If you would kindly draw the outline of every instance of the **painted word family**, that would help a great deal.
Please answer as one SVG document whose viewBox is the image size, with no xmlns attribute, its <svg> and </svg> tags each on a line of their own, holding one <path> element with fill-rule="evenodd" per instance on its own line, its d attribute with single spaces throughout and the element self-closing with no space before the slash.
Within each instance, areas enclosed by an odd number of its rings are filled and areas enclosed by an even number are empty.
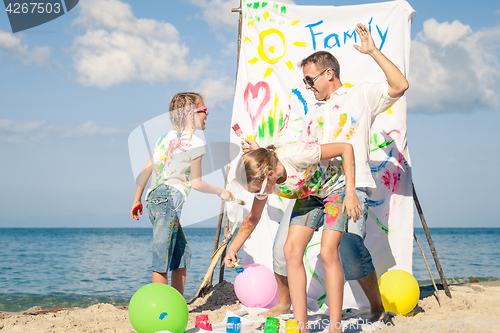
<svg viewBox="0 0 500 333">
<path fill-rule="evenodd" d="M 324 49 L 331 49 L 334 47 L 340 47 L 345 44 L 352 39 L 355 44 L 357 41 L 356 32 L 354 31 L 347 30 L 340 33 L 332 33 L 328 34 L 321 29 L 323 29 L 322 25 L 325 21 L 322 20 L 306 25 L 305 28 L 308 28 L 311 36 L 313 48 L 315 50 L 317 50 L 317 45 L 318 41 L 321 42 L 321 38 L 323 38 L 323 43 L 320 47 L 320 49 L 322 45 Z M 386 41 L 389 29 L 387 26 L 384 32 L 377 24 L 375 26 L 377 33 L 381 40 L 379 48 L 381 51 Z M 372 26 L 373 16 L 368 23 L 369 31 L 372 32 Z"/>
</svg>

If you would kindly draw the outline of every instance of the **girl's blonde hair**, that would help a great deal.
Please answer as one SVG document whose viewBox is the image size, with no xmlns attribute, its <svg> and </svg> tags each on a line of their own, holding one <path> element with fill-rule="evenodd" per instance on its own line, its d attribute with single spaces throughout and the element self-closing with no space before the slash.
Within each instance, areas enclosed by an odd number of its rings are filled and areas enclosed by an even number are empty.
<svg viewBox="0 0 500 333">
<path fill-rule="evenodd" d="M 243 186 L 248 190 L 249 185 L 263 182 L 268 176 L 269 171 L 273 170 L 277 167 L 278 158 L 275 150 L 276 148 L 273 144 L 264 148 L 258 148 L 258 149 L 249 151 L 243 154 L 241 158 L 238 162 L 235 171 L 235 178 L 236 182 Z"/>
<path fill-rule="evenodd" d="M 194 125 L 194 114 L 192 111 L 196 109 L 196 103 L 203 100 L 201 95 L 197 93 L 191 92 L 180 92 L 173 96 L 170 102 L 169 111 L 170 119 L 172 124 L 174 128 L 177 132 L 181 132 L 185 130 L 189 123 L 189 119 Z"/>
<path fill-rule="evenodd" d="M 183 131 L 187 129 L 191 130 L 191 135 L 189 139 L 191 139 L 194 131 L 194 129 L 188 128 L 189 124 L 193 124 L 194 126 L 195 113 L 192 111 L 196 109 L 196 103 L 204 100 L 200 94 L 193 92 L 180 92 L 173 96 L 170 102 L 169 109 L 169 114 L 172 125 L 174 129 L 177 133 L 177 141 L 175 145 L 171 148 L 170 154 L 173 155 L 175 149 L 179 147 L 182 141 L 179 138 Z"/>
</svg>

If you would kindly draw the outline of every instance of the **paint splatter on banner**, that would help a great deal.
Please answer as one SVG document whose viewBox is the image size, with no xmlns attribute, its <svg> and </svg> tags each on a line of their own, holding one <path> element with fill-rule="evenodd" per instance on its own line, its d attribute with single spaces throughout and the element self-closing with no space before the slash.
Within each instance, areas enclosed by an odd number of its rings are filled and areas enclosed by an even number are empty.
<svg viewBox="0 0 500 333">
<path fill-rule="evenodd" d="M 255 2 L 243 0 L 241 47 L 232 121 L 232 125 L 238 123 L 246 136 L 265 146 L 272 143 L 278 145 L 296 140 L 302 128 L 304 116 L 315 107 L 316 102 L 311 92 L 305 89 L 299 64 L 303 58 L 318 50 L 328 50 L 339 60 L 341 68 L 341 81 L 349 88 L 361 82 L 380 82 L 386 80 L 382 71 L 371 57 L 359 53 L 352 45 L 361 43 L 354 29 L 357 23 L 365 24 L 371 32 L 376 46 L 408 77 L 411 20 L 416 13 L 407 2 L 401 0 L 382 3 L 339 7 L 327 6 L 299 6 L 270 1 Z M 370 161 L 372 174 L 378 188 L 370 197 L 366 244 L 370 251 L 379 276 L 390 268 L 396 267 L 411 272 L 412 262 L 413 203 L 411 185 L 411 167 L 406 140 L 406 97 L 402 96 L 389 110 L 377 116 L 371 129 L 370 140 Z M 245 244 L 245 264 L 256 262 L 272 268 L 272 247 L 278 224 L 292 201 L 271 195 L 259 225 Z M 319 260 L 319 246 L 309 246 L 304 259 L 307 263 L 309 307 L 325 309 L 324 271 Z M 307 131 L 325 134 L 333 141 L 341 134 L 349 140 L 358 128 L 357 121 L 341 113 L 340 118 L 329 120 L 320 119 L 315 123 L 307 124 Z M 345 286 L 344 307 L 368 307 L 367 302 L 357 283 L 349 282 Z M 230 204 L 228 209 L 230 220 L 241 222 L 248 213 L 253 201 L 252 195 L 232 188 L 236 195 L 249 203 L 244 207 Z M 321 240 L 316 232 L 310 244 L 316 244 Z M 231 142 L 239 143 L 240 139 L 232 132 Z M 234 177 L 230 170 L 229 184 Z"/>
</svg>

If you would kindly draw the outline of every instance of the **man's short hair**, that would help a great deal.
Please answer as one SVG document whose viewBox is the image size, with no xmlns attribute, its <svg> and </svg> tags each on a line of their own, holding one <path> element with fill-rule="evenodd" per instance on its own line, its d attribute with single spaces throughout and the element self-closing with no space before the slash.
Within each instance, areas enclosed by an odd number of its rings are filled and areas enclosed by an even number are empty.
<svg viewBox="0 0 500 333">
<path fill-rule="evenodd" d="M 327 68 L 331 68 L 334 72 L 336 77 L 340 80 L 340 66 L 338 60 L 330 52 L 324 51 L 318 51 L 305 58 L 301 61 L 300 66 L 302 69 L 306 64 L 312 63 L 321 71 Z"/>
</svg>

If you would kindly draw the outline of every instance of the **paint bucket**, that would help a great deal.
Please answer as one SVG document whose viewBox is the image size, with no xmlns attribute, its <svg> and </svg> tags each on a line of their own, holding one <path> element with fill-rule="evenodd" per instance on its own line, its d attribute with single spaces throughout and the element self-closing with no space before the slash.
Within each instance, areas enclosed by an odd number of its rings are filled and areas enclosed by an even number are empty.
<svg viewBox="0 0 500 333">
<path fill-rule="evenodd" d="M 298 321 L 294 319 L 291 319 L 286 321 L 286 332 L 289 333 L 300 333 L 299 325 Z"/>
<path fill-rule="evenodd" d="M 202 314 L 195 317 L 195 327 L 205 330 L 210 331 L 212 331 L 212 326 L 210 322 L 207 314 Z"/>
<path fill-rule="evenodd" d="M 264 328 L 264 333 L 278 333 L 279 331 L 279 319 L 272 317 L 267 317 Z"/>
<path fill-rule="evenodd" d="M 226 333 L 240 333 L 240 318 L 238 317 L 228 317 L 226 325 Z"/>
</svg>

